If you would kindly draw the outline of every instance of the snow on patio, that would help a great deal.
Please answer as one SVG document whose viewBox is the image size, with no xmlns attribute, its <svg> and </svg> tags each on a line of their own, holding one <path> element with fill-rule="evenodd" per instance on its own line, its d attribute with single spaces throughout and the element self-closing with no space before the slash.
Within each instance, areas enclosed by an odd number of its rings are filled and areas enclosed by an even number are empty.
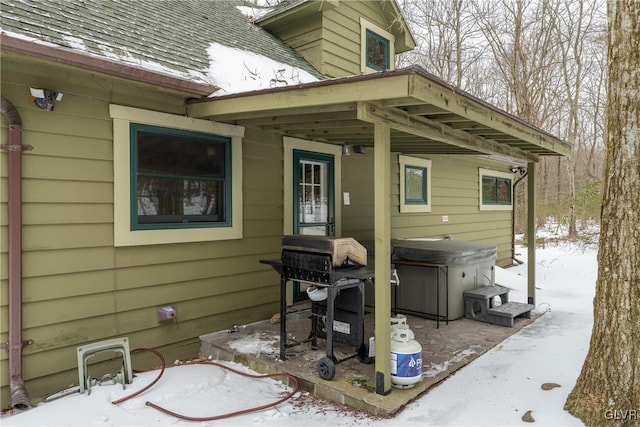
<svg viewBox="0 0 640 427">
<path fill-rule="evenodd" d="M 528 410 L 538 425 L 583 425 L 580 421 L 562 410 L 564 403 L 577 378 L 587 351 L 592 324 L 592 307 L 597 269 L 595 247 L 573 243 L 546 247 L 537 251 L 537 311 L 546 313 L 533 323 L 507 339 L 410 404 L 392 419 L 371 418 L 364 414 L 316 399 L 307 394 L 297 396 L 273 408 L 223 420 L 196 423 L 177 419 L 161 413 L 144 404 L 148 401 L 166 406 L 178 412 L 194 416 L 212 416 L 270 402 L 286 394 L 285 386 L 274 380 L 257 380 L 239 376 L 210 365 L 190 365 L 167 369 L 162 379 L 146 392 L 116 407 L 112 401 L 142 388 L 156 379 L 156 372 L 140 373 L 125 391 L 120 385 L 95 386 L 90 395 L 73 395 L 42 404 L 21 414 L 2 416 L 2 427 L 25 426 L 166 426 L 172 425 L 233 426 L 280 426 L 369 425 L 386 426 L 473 425 L 478 426 L 519 425 Z M 526 301 L 526 264 L 511 269 L 497 269 L 496 282 L 512 287 L 514 299 Z M 425 374 L 437 374 L 438 366 L 424 366 Z M 264 337 L 258 337 L 243 344 L 256 347 Z M 518 248 L 519 259 L 527 260 L 526 248 Z M 238 370 L 250 372 L 239 364 L 226 363 Z M 559 384 L 549 390 L 541 389 L 544 383 Z M 270 346 L 246 350 L 270 351 Z"/>
</svg>

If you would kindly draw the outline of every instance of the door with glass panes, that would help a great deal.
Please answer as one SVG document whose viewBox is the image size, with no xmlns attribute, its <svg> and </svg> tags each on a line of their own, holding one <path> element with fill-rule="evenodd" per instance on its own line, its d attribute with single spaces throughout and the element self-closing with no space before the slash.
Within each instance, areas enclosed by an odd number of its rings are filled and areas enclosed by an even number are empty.
<svg viewBox="0 0 640 427">
<path fill-rule="evenodd" d="M 330 154 L 320 153 L 294 149 L 293 154 L 293 210 L 293 234 L 331 236 L 335 235 L 334 176 L 334 156 Z M 305 284 L 294 283 L 294 303 L 307 299 Z"/>
</svg>

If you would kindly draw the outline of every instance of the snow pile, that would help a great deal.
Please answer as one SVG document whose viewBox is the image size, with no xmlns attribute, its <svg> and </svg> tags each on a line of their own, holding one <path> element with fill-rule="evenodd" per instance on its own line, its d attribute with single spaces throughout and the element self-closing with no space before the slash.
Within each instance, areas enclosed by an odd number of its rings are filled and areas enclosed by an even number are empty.
<svg viewBox="0 0 640 427">
<path fill-rule="evenodd" d="M 262 7 L 255 5 L 257 6 L 237 6 L 237 9 L 244 15 L 252 22 L 259 19 L 267 14 L 273 10 L 274 8 Z"/>
<path fill-rule="evenodd" d="M 243 92 L 307 83 L 317 81 L 315 77 L 303 70 L 276 61 L 261 55 L 216 43 L 212 43 L 207 51 L 210 59 L 208 74 L 212 82 L 221 89 L 211 96 L 220 96 Z"/>
<path fill-rule="evenodd" d="M 229 342 L 229 346 L 233 349 L 241 353 L 248 354 L 252 354 L 261 355 L 259 354 L 274 355 L 279 353 L 279 335 L 274 335 L 270 336 L 265 333 L 254 333 L 247 336 L 245 336 Z"/>
<path fill-rule="evenodd" d="M 431 366 L 427 370 L 423 372 L 423 377 L 434 377 L 441 373 L 446 371 L 452 364 L 458 363 L 464 361 L 469 356 L 475 354 L 479 351 L 483 351 L 482 346 L 474 345 L 462 351 L 457 352 L 452 358 L 440 364 L 431 363 Z"/>
<path fill-rule="evenodd" d="M 0 423 L 5 427 L 30 426 L 242 426 L 352 426 L 356 425 L 393 426 L 488 426 L 521 425 L 523 415 L 529 411 L 537 425 L 581 426 L 581 422 L 563 410 L 564 403 L 576 380 L 587 352 L 592 325 L 592 306 L 597 272 L 595 248 L 583 249 L 578 243 L 537 249 L 536 275 L 538 279 L 537 302 L 546 313 L 538 319 L 467 365 L 409 405 L 392 419 L 371 418 L 305 394 L 297 396 L 274 408 L 218 421 L 196 423 L 174 419 L 144 404 L 149 401 L 190 416 L 210 416 L 271 402 L 284 395 L 287 389 L 279 381 L 249 379 L 209 365 L 191 365 L 169 368 L 159 382 L 144 393 L 117 406 L 110 402 L 142 388 L 155 379 L 157 371 L 142 373 L 124 391 L 120 385 L 95 386 L 90 395 L 73 395 L 40 405 L 21 414 L 3 417 Z M 510 296 L 513 301 L 526 301 L 526 264 L 495 273 L 497 282 L 514 289 Z M 253 337 L 236 340 L 237 349 L 247 352 L 266 352 L 276 345 L 276 337 Z M 426 375 L 436 375 L 444 369 L 446 363 L 455 363 L 480 350 L 473 347 L 460 352 L 441 365 L 433 365 L 426 371 Z M 547 390 L 541 388 L 544 383 L 557 383 L 560 387 Z M 526 248 L 518 248 L 526 261 Z M 234 366 L 238 370 L 247 371 L 246 367 Z"/>
</svg>

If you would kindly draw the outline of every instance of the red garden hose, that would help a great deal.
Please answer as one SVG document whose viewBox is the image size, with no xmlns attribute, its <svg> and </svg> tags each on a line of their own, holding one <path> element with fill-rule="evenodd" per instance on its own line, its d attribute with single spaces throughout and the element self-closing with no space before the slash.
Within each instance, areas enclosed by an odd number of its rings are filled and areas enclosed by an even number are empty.
<svg viewBox="0 0 640 427">
<path fill-rule="evenodd" d="M 112 402 L 112 404 L 116 405 L 132 398 L 144 392 L 156 384 L 163 374 L 166 367 L 166 363 L 164 358 L 160 352 L 154 349 L 148 348 L 137 348 L 129 352 L 132 354 L 143 351 L 151 352 L 157 355 L 161 361 L 161 368 L 160 372 L 154 381 L 149 384 L 140 390 L 132 394 Z"/>
<path fill-rule="evenodd" d="M 294 389 L 282 398 L 274 402 L 263 405 L 214 416 L 204 417 L 193 417 L 174 412 L 148 401 L 145 404 L 168 415 L 181 419 L 192 421 L 212 421 L 258 411 L 275 406 L 291 398 L 300 390 L 298 379 L 293 375 L 286 373 L 276 373 L 257 375 L 245 373 L 234 369 L 225 365 L 210 361 L 192 361 L 184 364 L 204 364 L 216 366 L 230 371 L 237 374 L 251 378 L 258 379 L 280 377 L 285 377 L 291 379 L 295 385 Z M 160 358 L 161 362 L 161 371 L 154 381 L 142 389 L 130 395 L 112 402 L 112 404 L 118 404 L 130 399 L 144 392 L 154 385 L 160 378 L 163 374 L 166 367 L 166 363 L 164 357 L 157 350 L 146 348 L 139 348 L 131 351 L 131 353 L 146 351 L 152 352 Z"/>
</svg>

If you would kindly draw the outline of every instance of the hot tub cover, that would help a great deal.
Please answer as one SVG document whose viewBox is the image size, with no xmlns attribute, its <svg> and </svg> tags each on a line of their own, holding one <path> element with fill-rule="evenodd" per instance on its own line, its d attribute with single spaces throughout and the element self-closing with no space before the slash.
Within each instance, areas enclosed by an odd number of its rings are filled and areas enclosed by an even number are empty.
<svg viewBox="0 0 640 427">
<path fill-rule="evenodd" d="M 459 265 L 486 261 L 496 257 L 497 253 L 497 249 L 496 245 L 484 243 L 449 240 L 426 240 L 404 239 L 392 239 L 392 248 L 393 258 L 399 260 L 450 265 Z"/>
</svg>

